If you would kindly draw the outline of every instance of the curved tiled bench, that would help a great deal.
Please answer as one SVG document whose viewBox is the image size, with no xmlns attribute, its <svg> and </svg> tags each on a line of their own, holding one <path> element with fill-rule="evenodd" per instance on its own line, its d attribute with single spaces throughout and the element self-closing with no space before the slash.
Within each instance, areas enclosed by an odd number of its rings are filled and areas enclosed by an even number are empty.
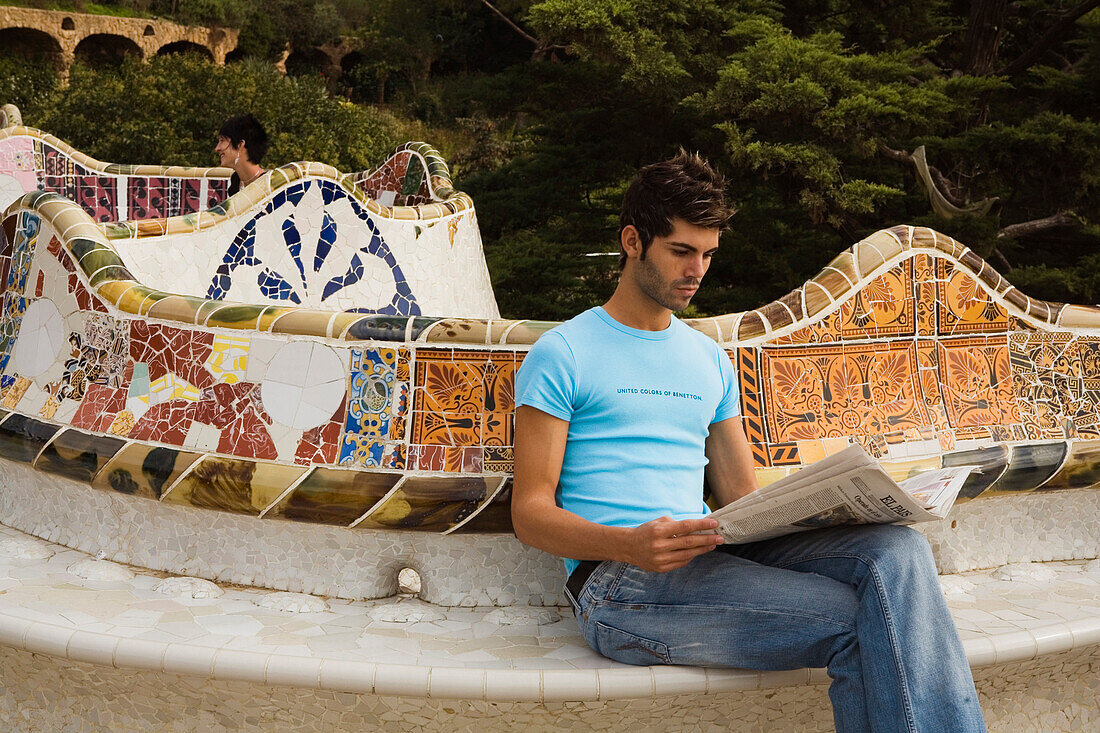
<svg viewBox="0 0 1100 733">
<path fill-rule="evenodd" d="M 109 163 L 92 158 L 49 133 L 24 125 L 19 109 L 11 104 L 0 105 L 0 211 L 21 195 L 38 190 L 60 194 L 75 201 L 97 222 L 160 219 L 198 213 L 217 206 L 225 200 L 232 170 L 220 167 L 163 166 Z M 402 209 L 435 203 L 447 198 L 450 181 L 445 161 L 435 149 L 423 142 L 407 142 L 389 152 L 381 164 L 368 170 L 347 175 L 347 182 L 381 207 Z"/>
</svg>

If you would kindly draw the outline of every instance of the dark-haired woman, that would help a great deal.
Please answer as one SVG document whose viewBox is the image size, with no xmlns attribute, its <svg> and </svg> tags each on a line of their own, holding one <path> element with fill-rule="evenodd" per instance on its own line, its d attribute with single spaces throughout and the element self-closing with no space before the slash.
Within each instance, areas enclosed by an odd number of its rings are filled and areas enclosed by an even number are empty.
<svg viewBox="0 0 1100 733">
<path fill-rule="evenodd" d="M 219 157 L 221 166 L 231 168 L 234 172 L 230 180 L 228 195 L 232 196 L 245 186 L 259 178 L 266 171 L 259 165 L 268 148 L 268 136 L 260 122 L 251 114 L 231 117 L 223 123 L 218 134 L 218 141 L 214 150 Z"/>
</svg>

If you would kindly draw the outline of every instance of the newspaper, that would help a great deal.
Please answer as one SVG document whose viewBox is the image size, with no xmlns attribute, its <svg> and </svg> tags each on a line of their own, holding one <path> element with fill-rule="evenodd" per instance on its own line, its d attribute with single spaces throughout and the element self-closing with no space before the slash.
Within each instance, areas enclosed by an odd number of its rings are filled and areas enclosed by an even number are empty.
<svg viewBox="0 0 1100 733">
<path fill-rule="evenodd" d="M 856 524 L 890 523 L 907 524 L 942 519 L 950 509 L 967 477 L 977 466 L 964 466 L 938 469 L 917 474 L 899 484 L 857 443 L 714 511 L 710 516 L 720 522 L 716 531 L 730 544 L 746 543 L 817 528 Z"/>
</svg>

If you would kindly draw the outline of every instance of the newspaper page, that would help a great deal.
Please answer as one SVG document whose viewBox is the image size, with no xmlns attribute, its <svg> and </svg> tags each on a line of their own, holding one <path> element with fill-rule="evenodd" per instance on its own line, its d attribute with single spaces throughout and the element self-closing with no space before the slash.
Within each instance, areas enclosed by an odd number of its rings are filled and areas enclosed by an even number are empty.
<svg viewBox="0 0 1100 733">
<path fill-rule="evenodd" d="M 899 484 L 856 443 L 844 450 L 828 457 L 713 512 L 710 516 L 719 521 L 718 533 L 728 542 L 736 544 L 756 541 L 817 528 L 854 524 L 885 523 L 912 523 L 940 519 L 946 515 L 973 466 L 945 468 L 918 474 Z"/>
</svg>

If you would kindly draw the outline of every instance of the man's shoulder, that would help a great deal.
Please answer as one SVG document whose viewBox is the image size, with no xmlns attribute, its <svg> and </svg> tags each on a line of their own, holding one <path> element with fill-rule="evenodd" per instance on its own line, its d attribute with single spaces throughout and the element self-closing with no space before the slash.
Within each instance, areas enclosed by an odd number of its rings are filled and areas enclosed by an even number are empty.
<svg viewBox="0 0 1100 733">
<path fill-rule="evenodd" d="M 722 348 L 714 339 L 683 321 L 673 316 L 673 322 L 677 337 L 687 340 L 696 345 L 703 350 L 721 352 Z"/>
<path fill-rule="evenodd" d="M 554 334 L 567 343 L 589 336 L 594 330 L 598 330 L 602 325 L 602 321 L 596 312 L 596 308 L 591 308 L 559 324 L 548 331 L 539 339 L 539 343 L 548 336 Z"/>
</svg>

